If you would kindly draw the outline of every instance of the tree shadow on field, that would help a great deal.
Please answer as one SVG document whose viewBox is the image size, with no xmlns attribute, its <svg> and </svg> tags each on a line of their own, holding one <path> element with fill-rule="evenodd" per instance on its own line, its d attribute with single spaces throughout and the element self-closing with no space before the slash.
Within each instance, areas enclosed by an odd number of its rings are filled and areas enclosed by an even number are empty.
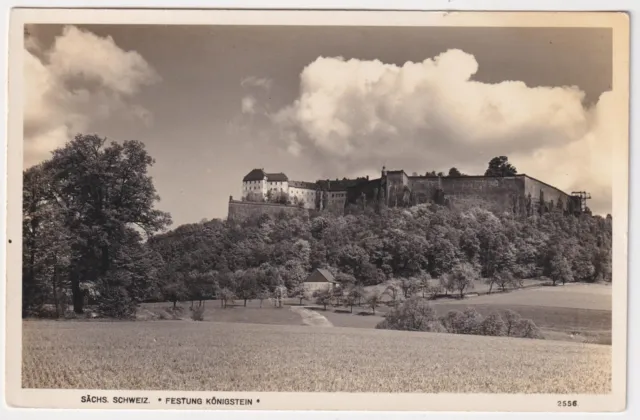
<svg viewBox="0 0 640 420">
<path fill-rule="evenodd" d="M 335 313 L 344 314 L 350 314 L 353 313 L 349 310 L 341 309 L 335 309 L 334 311 Z"/>
<path fill-rule="evenodd" d="M 330 308 L 326 309 L 322 307 L 314 306 L 304 306 L 305 309 L 316 311 L 322 311 L 324 312 L 330 310 L 328 309 Z"/>
</svg>

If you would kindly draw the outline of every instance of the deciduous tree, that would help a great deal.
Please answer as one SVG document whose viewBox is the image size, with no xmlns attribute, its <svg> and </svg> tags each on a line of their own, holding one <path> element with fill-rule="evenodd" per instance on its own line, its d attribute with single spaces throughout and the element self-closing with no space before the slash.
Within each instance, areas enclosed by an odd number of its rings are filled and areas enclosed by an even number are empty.
<svg viewBox="0 0 640 420">
<path fill-rule="evenodd" d="M 485 176 L 501 177 L 512 176 L 516 175 L 517 171 L 515 167 L 508 162 L 508 158 L 505 156 L 499 156 L 491 159 L 488 165 L 488 168 L 485 172 Z"/>
<path fill-rule="evenodd" d="M 64 147 L 53 151 L 53 157 L 42 164 L 42 170 L 47 173 L 48 183 L 46 193 L 49 201 L 56 204 L 63 215 L 65 226 L 73 240 L 69 275 L 75 313 L 83 313 L 84 298 L 81 288 L 81 280 L 93 283 L 100 282 L 110 289 L 119 288 L 123 294 L 126 288 L 113 282 L 121 281 L 122 276 L 106 276 L 109 271 L 115 269 L 115 255 L 130 243 L 135 228 L 147 235 L 163 230 L 170 222 L 169 214 L 155 209 L 154 205 L 159 199 L 148 170 L 154 163 L 141 142 L 129 141 L 107 144 L 107 139 L 94 135 L 78 135 Z"/>
<path fill-rule="evenodd" d="M 469 289 L 473 289 L 475 282 L 478 278 L 478 274 L 474 268 L 470 264 L 466 263 L 462 263 L 455 268 L 449 276 L 454 290 L 458 291 L 460 298 L 464 298 L 464 293 Z"/>
</svg>

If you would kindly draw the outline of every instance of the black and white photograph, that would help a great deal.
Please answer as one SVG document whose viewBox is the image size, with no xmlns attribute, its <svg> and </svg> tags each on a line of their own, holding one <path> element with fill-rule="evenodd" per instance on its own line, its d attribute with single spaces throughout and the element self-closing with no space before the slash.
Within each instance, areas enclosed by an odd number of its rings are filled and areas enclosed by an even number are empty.
<svg viewBox="0 0 640 420">
<path fill-rule="evenodd" d="M 422 409 L 430 408 L 422 396 L 468 395 L 470 399 L 441 400 L 440 409 L 458 410 L 475 395 L 550 396 L 531 411 L 612 411 L 625 409 L 628 166 L 629 24 L 626 14 L 460 13 L 449 16 L 407 11 L 387 20 L 382 12 L 301 13 L 267 12 L 244 19 L 241 11 L 206 20 L 208 11 L 175 12 L 175 23 L 162 14 L 92 13 L 83 19 L 80 10 L 57 13 L 43 9 L 14 15 L 10 53 L 13 121 L 8 144 L 15 171 L 9 173 L 8 293 L 10 345 L 14 345 L 14 392 L 50 392 L 47 402 L 15 396 L 21 406 L 85 408 L 280 409 L 322 407 L 323 400 L 296 399 L 296 395 L 368 395 L 373 401 L 357 407 L 375 409 L 411 394 Z"/>
</svg>

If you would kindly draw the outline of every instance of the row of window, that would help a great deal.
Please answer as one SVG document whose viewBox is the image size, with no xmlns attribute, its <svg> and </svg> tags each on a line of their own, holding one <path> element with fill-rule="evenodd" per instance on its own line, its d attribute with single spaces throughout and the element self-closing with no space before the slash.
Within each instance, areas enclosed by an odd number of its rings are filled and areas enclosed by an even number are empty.
<svg viewBox="0 0 640 420">
<path fill-rule="evenodd" d="M 261 184 L 265 181 L 247 181 L 244 183 L 248 184 L 252 184 L 250 185 L 257 184 Z M 274 182 L 268 181 L 269 184 L 282 185 L 286 184 L 284 183 L 286 182 Z"/>
<path fill-rule="evenodd" d="M 291 190 L 291 193 L 295 195 L 304 195 L 305 193 L 309 196 L 315 195 L 315 191 L 311 191 Z M 330 193 L 330 198 L 346 198 L 346 193 Z M 256 186 L 252 185 L 248 186 L 248 188 L 245 184 L 244 189 L 252 190 L 253 191 L 258 190 L 262 190 L 263 186 Z M 275 191 L 284 191 L 283 187 L 277 188 L 272 187 L 268 190 Z M 259 181 L 250 181 L 249 184 Z M 270 183 L 273 184 L 279 185 L 282 183 Z"/>
<path fill-rule="evenodd" d="M 292 190 L 291 193 L 297 195 L 304 195 L 305 193 L 305 191 L 296 190 Z M 310 196 L 313 195 L 315 195 L 315 192 L 313 191 L 307 191 L 306 194 Z"/>
</svg>

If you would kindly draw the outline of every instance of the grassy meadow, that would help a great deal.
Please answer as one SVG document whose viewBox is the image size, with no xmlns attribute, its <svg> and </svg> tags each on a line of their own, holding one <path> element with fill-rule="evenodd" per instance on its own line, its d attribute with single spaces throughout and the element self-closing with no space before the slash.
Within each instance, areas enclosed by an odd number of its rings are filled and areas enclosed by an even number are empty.
<svg viewBox="0 0 640 420">
<path fill-rule="evenodd" d="M 546 339 L 601 344 L 611 344 L 611 286 L 597 284 L 591 285 L 572 284 L 564 286 L 528 288 L 501 293 L 468 297 L 464 299 L 441 299 L 431 302 L 440 316 L 451 310 L 463 310 L 468 307 L 473 307 L 484 316 L 496 311 L 501 313 L 509 309 L 515 311 L 524 318 L 531 319 L 542 331 Z M 354 308 L 353 315 L 343 308 L 336 309 L 328 307 L 326 311 L 314 304 L 309 306 L 323 315 L 336 327 L 373 328 L 382 320 L 389 307 L 384 305 L 377 309 L 375 315 L 370 314 L 370 308 Z"/>
<path fill-rule="evenodd" d="M 555 393 L 603 393 L 611 391 L 611 347 L 554 341 L 346 328 L 316 328 L 308 326 L 176 321 L 150 322 L 80 322 L 24 321 L 23 387 L 30 388 L 191 390 L 224 391 L 436 392 Z"/>
<path fill-rule="evenodd" d="M 380 307 L 374 315 L 357 315 L 370 312 L 366 307 L 354 308 L 353 315 L 344 308 L 328 307 L 326 311 L 316 305 L 291 299 L 281 308 L 276 308 L 271 301 L 248 301 L 246 308 L 241 300 L 224 310 L 217 301 L 205 301 L 204 323 L 190 320 L 189 302 L 183 302 L 175 313 L 171 303 L 146 303 L 138 310 L 138 321 L 58 321 L 28 320 L 23 322 L 23 386 L 31 388 L 127 389 L 299 391 L 404 392 L 606 393 L 611 387 L 611 346 L 611 330 L 611 287 L 598 285 L 572 285 L 561 287 L 541 287 L 467 298 L 463 300 L 443 299 L 432 303 L 439 314 L 472 306 L 485 316 L 495 310 L 513 309 L 523 317 L 531 319 L 541 328 L 546 340 L 379 330 L 374 329 L 388 308 Z M 324 325 L 308 317 L 326 318 Z"/>
</svg>

